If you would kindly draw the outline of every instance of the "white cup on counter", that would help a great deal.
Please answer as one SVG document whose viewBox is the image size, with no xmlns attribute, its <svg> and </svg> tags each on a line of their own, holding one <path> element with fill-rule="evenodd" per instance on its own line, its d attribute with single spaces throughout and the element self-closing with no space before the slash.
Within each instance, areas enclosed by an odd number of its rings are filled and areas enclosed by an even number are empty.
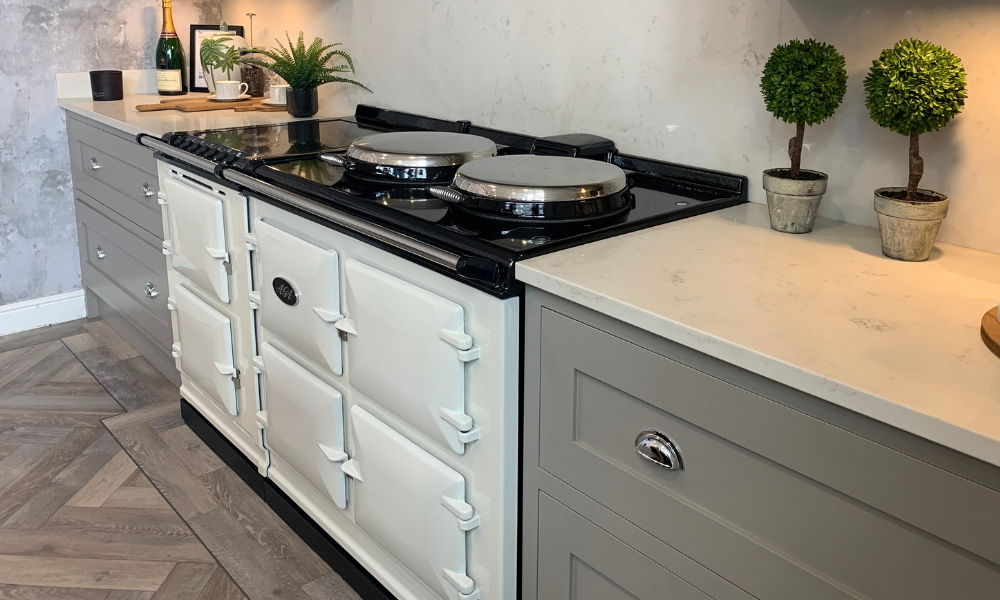
<svg viewBox="0 0 1000 600">
<path fill-rule="evenodd" d="M 287 103 L 287 92 L 290 86 L 286 84 L 275 84 L 270 86 L 269 91 L 270 104 L 283 105 Z"/>
<path fill-rule="evenodd" d="M 237 99 L 247 92 L 249 84 L 238 81 L 220 81 L 215 83 L 216 91 L 216 97 L 219 99 L 226 100 Z"/>
</svg>

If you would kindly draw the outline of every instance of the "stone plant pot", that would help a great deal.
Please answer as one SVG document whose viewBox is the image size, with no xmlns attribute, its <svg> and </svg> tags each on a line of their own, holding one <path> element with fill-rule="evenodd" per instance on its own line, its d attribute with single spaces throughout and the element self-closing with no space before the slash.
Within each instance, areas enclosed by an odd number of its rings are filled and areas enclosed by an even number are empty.
<svg viewBox="0 0 1000 600">
<path fill-rule="evenodd" d="M 286 102 L 287 111 L 291 116 L 299 118 L 306 117 L 310 117 L 316 114 L 319 108 L 318 101 L 318 88 L 312 88 L 307 90 L 296 90 L 290 89 L 287 91 Z"/>
<path fill-rule="evenodd" d="M 877 188 L 874 197 L 874 205 L 877 215 L 881 237 L 883 255 L 894 259 L 906 261 L 924 261 L 929 258 L 940 226 L 947 213 L 950 198 L 934 191 L 921 189 L 917 190 L 922 196 L 935 198 L 930 201 L 905 201 L 906 188 L 900 187 Z M 904 199 L 897 199 L 892 196 L 897 196 Z"/>
<path fill-rule="evenodd" d="M 821 200 L 827 189 L 828 176 L 822 172 L 800 169 L 800 179 L 789 179 L 790 169 L 781 169 L 770 169 L 763 172 L 763 186 L 766 192 L 771 228 L 777 231 L 800 234 L 810 232 L 813 228 Z"/>
</svg>

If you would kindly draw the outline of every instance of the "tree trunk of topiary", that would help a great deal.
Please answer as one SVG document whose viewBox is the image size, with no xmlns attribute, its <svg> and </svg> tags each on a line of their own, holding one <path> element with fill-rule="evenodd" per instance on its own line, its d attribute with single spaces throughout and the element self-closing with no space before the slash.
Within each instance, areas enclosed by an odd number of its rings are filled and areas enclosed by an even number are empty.
<svg viewBox="0 0 1000 600">
<path fill-rule="evenodd" d="M 916 200 L 918 186 L 924 172 L 924 161 L 919 154 L 919 133 L 911 133 L 910 138 L 909 161 L 909 178 L 907 190 L 907 200 L 912 201 Z"/>
<path fill-rule="evenodd" d="M 791 179 L 797 179 L 800 173 L 802 148 L 805 130 L 805 122 L 798 122 L 796 125 L 796 135 L 789 140 L 788 151 L 791 161 Z"/>
</svg>

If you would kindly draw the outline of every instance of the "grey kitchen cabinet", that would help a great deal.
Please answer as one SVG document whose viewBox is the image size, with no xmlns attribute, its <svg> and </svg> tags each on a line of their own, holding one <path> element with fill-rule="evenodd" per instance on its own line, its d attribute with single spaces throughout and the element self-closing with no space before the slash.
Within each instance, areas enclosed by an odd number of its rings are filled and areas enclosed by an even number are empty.
<svg viewBox="0 0 1000 600">
<path fill-rule="evenodd" d="M 79 249 L 88 316 L 100 316 L 172 382 L 179 384 L 180 380 L 171 352 L 171 328 L 167 300 L 166 260 L 162 252 L 162 221 L 157 197 L 158 183 L 156 164 L 151 151 L 137 144 L 129 135 L 71 113 L 66 114 L 74 190 Z"/>
<path fill-rule="evenodd" d="M 1000 479 L 998 469 L 727 364 L 546 293 L 530 288 L 526 298 L 525 328 L 522 591 L 525 599 L 584 598 L 595 589 L 610 597 L 674 597 L 674 578 L 697 590 L 686 597 L 836 598 L 1000 598 Z M 659 452 L 660 464 L 644 459 L 636 450 L 643 432 Z"/>
</svg>

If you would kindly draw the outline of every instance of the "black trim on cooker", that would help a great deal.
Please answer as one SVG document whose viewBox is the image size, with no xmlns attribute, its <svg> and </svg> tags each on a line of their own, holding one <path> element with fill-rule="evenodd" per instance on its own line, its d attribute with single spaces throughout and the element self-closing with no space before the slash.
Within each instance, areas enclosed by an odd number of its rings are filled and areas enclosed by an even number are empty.
<svg viewBox="0 0 1000 600">
<path fill-rule="evenodd" d="M 363 600 L 395 600 L 394 596 L 341 546 L 290 500 L 285 493 L 270 481 L 259 475 L 257 467 L 234 446 L 185 399 L 181 398 L 181 416 L 186 425 L 242 479 L 305 543 L 356 591 Z"/>
</svg>

